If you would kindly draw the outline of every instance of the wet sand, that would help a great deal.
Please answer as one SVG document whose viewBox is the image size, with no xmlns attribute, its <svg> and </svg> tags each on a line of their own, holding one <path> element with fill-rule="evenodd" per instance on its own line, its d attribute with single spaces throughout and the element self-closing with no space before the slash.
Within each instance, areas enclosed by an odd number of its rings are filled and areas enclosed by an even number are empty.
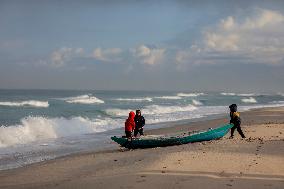
<svg viewBox="0 0 284 189">
<path fill-rule="evenodd" d="M 147 149 L 129 150 L 121 148 L 117 145 L 117 150 L 113 150 L 101 152 L 75 155 L 35 164 L 20 168 L 0 172 L 0 188 L 105 188 L 178 188 L 259 188 L 284 188 L 284 107 L 280 108 L 271 108 L 261 109 L 240 113 L 243 121 L 242 128 L 248 139 L 243 140 L 236 131 L 234 139 L 229 139 L 229 134 L 219 140 L 168 147 Z M 146 131 L 147 134 L 154 134 L 173 133 L 204 128 L 214 127 L 228 122 L 228 118 L 221 118 L 208 121 L 203 121 L 166 128 Z"/>
</svg>

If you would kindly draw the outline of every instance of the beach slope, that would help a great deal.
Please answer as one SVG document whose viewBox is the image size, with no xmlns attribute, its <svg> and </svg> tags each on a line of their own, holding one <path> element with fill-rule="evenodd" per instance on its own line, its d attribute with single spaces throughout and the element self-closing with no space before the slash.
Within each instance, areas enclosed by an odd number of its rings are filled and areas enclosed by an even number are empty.
<svg viewBox="0 0 284 189">
<path fill-rule="evenodd" d="M 0 172 L 0 188 L 97 188 L 145 188 L 149 189 L 154 188 L 245 188 L 284 188 L 284 108 L 271 108 L 267 109 L 260 109 L 242 113 L 243 123 L 243 129 L 248 138 L 244 140 L 235 132 L 235 139 L 229 139 L 229 135 L 219 140 L 160 148 L 129 150 L 117 147 L 117 150 L 93 153 L 75 155 L 35 164 L 20 168 Z M 185 130 L 198 128 L 206 123 L 208 127 L 226 122 L 227 118 L 222 118 L 209 121 L 205 121 L 163 129 L 148 131 L 149 134 L 169 133 L 187 131 Z"/>
</svg>

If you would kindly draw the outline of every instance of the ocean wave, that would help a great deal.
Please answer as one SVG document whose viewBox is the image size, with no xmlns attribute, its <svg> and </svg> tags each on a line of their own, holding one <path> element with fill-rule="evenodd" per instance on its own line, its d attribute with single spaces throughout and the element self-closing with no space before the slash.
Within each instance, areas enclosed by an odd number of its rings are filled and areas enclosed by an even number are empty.
<svg viewBox="0 0 284 189">
<path fill-rule="evenodd" d="M 220 93 L 221 95 L 228 96 L 235 96 L 237 94 L 235 93 L 229 93 L 224 92 Z"/>
<path fill-rule="evenodd" d="M 155 105 L 151 105 L 149 106 L 145 106 L 147 107 L 143 110 L 144 114 L 152 115 L 159 114 L 166 114 L 178 112 L 183 112 L 192 111 L 198 108 L 192 105 L 182 106 L 167 106 Z"/>
<path fill-rule="evenodd" d="M 33 100 L 30 100 L 26 101 L 16 101 L 8 102 L 10 101 L 4 102 L 0 102 L 0 106 L 6 106 L 19 107 L 23 106 L 38 107 L 42 107 L 46 108 L 50 106 L 49 105 L 48 101 L 41 101 Z"/>
<path fill-rule="evenodd" d="M 153 99 L 149 97 L 144 97 L 146 98 L 118 98 L 113 100 L 120 101 L 132 101 L 139 102 L 146 101 L 151 102 Z"/>
<path fill-rule="evenodd" d="M 249 98 L 245 98 L 241 99 L 242 102 L 247 103 L 257 103 L 257 100 L 255 98 L 251 97 Z"/>
<path fill-rule="evenodd" d="M 165 99 L 174 100 L 183 99 L 179 96 L 162 96 L 158 97 L 153 97 L 159 99 Z"/>
<path fill-rule="evenodd" d="M 69 103 L 85 104 L 99 104 L 104 103 L 104 101 L 100 99 L 99 99 L 96 97 L 88 94 L 86 95 L 82 95 L 74 97 L 72 97 L 64 98 L 65 101 Z"/>
<path fill-rule="evenodd" d="M 240 93 L 242 94 L 237 94 L 237 96 L 251 97 L 252 96 L 259 96 L 257 94 L 251 93 Z"/>
<path fill-rule="evenodd" d="M 203 103 L 197 100 L 193 99 L 192 101 L 193 105 L 195 105 L 199 106 L 203 105 Z"/>
<path fill-rule="evenodd" d="M 105 111 L 107 115 L 114 116 L 118 116 L 127 117 L 130 111 L 134 111 L 136 110 L 126 109 L 112 108 L 110 109 L 106 109 Z"/>
<path fill-rule="evenodd" d="M 159 115 L 172 113 L 181 112 L 192 111 L 198 108 L 192 105 L 182 106 L 167 106 L 155 105 L 151 105 L 149 106 L 144 107 L 146 108 L 141 109 L 142 114 L 145 115 Z M 122 116 L 127 117 L 130 111 L 134 111 L 136 110 L 126 109 L 107 109 L 106 112 L 108 115 L 115 116 Z"/>
<path fill-rule="evenodd" d="M 70 119 L 62 118 L 29 117 L 21 119 L 21 124 L 17 125 L 7 126 L 9 127 L 3 126 L 0 127 L 0 147 L 5 147 L 14 145 L 19 144 L 23 144 L 35 141 L 56 138 L 71 136 L 74 136 L 82 134 L 103 132 L 109 130 L 117 128 L 122 126 L 123 122 L 121 120 L 105 119 L 90 119 L 82 117 L 75 117 Z"/>
<path fill-rule="evenodd" d="M 196 97 L 202 95 L 206 95 L 203 93 L 177 93 L 177 96 L 184 97 Z"/>
</svg>

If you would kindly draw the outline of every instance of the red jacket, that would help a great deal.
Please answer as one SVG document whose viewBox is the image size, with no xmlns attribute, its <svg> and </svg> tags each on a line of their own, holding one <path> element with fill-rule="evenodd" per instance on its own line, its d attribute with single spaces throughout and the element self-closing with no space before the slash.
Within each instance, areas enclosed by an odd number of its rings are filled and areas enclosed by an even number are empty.
<svg viewBox="0 0 284 189">
<path fill-rule="evenodd" d="M 129 116 L 127 120 L 126 118 L 125 125 L 125 131 L 131 131 L 132 132 L 135 128 L 135 121 L 134 120 L 135 114 L 132 110 L 129 114 Z"/>
</svg>

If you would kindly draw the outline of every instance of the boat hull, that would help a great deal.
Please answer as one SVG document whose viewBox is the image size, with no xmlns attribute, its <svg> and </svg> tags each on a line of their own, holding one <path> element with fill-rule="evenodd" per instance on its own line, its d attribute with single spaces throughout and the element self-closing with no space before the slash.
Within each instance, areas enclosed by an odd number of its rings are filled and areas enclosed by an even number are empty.
<svg viewBox="0 0 284 189">
<path fill-rule="evenodd" d="M 196 142 L 206 141 L 213 140 L 221 138 L 226 135 L 233 125 L 231 124 L 227 124 L 214 129 L 209 129 L 205 131 L 202 131 L 196 132 L 192 134 L 187 134 L 186 136 L 182 135 L 173 136 L 169 137 L 163 136 L 165 137 L 149 138 L 143 138 L 145 137 L 138 138 L 134 138 L 130 141 L 126 138 L 113 136 L 111 139 L 119 144 L 124 147 L 129 148 L 146 148 L 161 147 L 174 145 L 178 145 Z"/>
</svg>

